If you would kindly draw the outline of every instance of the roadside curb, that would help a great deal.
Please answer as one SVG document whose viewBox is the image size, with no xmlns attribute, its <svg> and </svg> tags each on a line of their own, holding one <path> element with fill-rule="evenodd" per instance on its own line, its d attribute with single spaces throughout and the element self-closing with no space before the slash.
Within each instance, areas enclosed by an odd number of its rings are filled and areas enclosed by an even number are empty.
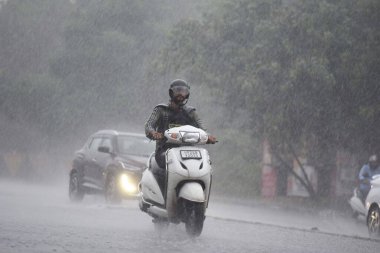
<svg viewBox="0 0 380 253">
<path fill-rule="evenodd" d="M 310 229 L 287 226 L 279 225 L 256 221 L 243 220 L 241 219 L 227 218 L 216 216 L 211 215 L 207 215 L 207 217 L 219 220 L 230 222 L 234 222 L 248 224 L 266 226 L 274 227 L 284 229 L 292 230 L 311 233 L 315 233 L 322 234 L 339 237 L 350 238 L 367 241 L 371 241 L 380 242 L 380 239 L 374 238 L 366 237 L 355 235 L 341 234 L 323 231 L 315 227 L 310 228 Z"/>
<path fill-rule="evenodd" d="M 293 212 L 298 213 L 306 213 L 325 216 L 340 216 L 349 217 L 350 213 L 348 209 L 341 210 L 316 204 L 306 199 L 288 197 L 274 198 L 263 198 L 259 197 L 250 199 L 237 198 L 233 197 L 227 197 L 218 195 L 214 195 L 210 201 L 214 200 L 218 202 L 222 202 L 232 204 L 237 204 L 249 207 L 253 207 L 266 208 L 273 210 Z"/>
</svg>

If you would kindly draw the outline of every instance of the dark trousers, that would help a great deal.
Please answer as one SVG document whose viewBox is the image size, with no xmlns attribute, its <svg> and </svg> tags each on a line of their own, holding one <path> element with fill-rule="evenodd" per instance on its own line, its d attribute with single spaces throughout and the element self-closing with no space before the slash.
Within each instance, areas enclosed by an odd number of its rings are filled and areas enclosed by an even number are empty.
<svg viewBox="0 0 380 253">
<path fill-rule="evenodd" d="M 166 167 L 166 162 L 165 151 L 162 152 L 158 151 L 155 154 L 155 158 L 157 163 L 161 169 L 165 169 Z"/>
<path fill-rule="evenodd" d="M 163 152 L 156 152 L 155 157 L 156 163 L 158 164 L 159 168 L 156 168 L 152 171 L 156 178 L 162 192 L 164 194 L 165 189 L 166 175 L 166 162 L 165 151 Z"/>
<path fill-rule="evenodd" d="M 365 183 L 361 184 L 360 183 L 359 190 L 360 195 L 359 196 L 363 203 L 365 203 L 365 201 L 370 189 L 370 185 L 368 184 L 363 184 Z"/>
</svg>

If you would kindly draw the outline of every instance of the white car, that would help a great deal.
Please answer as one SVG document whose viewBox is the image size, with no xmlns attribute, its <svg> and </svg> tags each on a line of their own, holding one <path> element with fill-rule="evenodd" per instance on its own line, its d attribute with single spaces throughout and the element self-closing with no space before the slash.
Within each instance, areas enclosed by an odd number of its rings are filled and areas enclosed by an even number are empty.
<svg viewBox="0 0 380 253">
<path fill-rule="evenodd" d="M 370 236 L 374 236 L 379 237 L 380 235 L 380 175 L 375 175 L 371 181 L 371 188 L 366 199 L 367 220 L 367 224 L 370 235 Z"/>
</svg>

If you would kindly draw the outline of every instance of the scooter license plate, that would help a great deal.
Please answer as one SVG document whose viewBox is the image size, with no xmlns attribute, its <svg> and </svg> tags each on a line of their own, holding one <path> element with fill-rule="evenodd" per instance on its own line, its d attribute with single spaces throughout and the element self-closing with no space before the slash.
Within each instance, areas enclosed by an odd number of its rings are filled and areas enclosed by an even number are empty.
<svg viewBox="0 0 380 253">
<path fill-rule="evenodd" d="M 182 160 L 183 159 L 201 159 L 202 157 L 201 152 L 198 150 L 181 150 L 180 152 Z"/>
</svg>

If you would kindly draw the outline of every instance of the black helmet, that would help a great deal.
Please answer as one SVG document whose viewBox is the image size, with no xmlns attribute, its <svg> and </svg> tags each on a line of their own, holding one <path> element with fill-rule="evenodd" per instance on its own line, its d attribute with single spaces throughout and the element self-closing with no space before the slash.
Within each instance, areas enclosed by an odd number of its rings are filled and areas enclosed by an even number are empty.
<svg viewBox="0 0 380 253">
<path fill-rule="evenodd" d="M 187 83 L 187 82 L 181 79 L 177 79 L 173 81 L 172 81 L 170 85 L 169 91 L 169 95 L 172 101 L 182 106 L 186 104 L 189 98 L 190 92 L 190 87 Z M 176 101 L 176 97 L 178 94 L 182 95 L 184 99 L 183 101 Z"/>
<path fill-rule="evenodd" d="M 369 158 L 369 162 L 377 162 L 378 161 L 377 156 L 378 155 L 371 155 Z"/>
</svg>

